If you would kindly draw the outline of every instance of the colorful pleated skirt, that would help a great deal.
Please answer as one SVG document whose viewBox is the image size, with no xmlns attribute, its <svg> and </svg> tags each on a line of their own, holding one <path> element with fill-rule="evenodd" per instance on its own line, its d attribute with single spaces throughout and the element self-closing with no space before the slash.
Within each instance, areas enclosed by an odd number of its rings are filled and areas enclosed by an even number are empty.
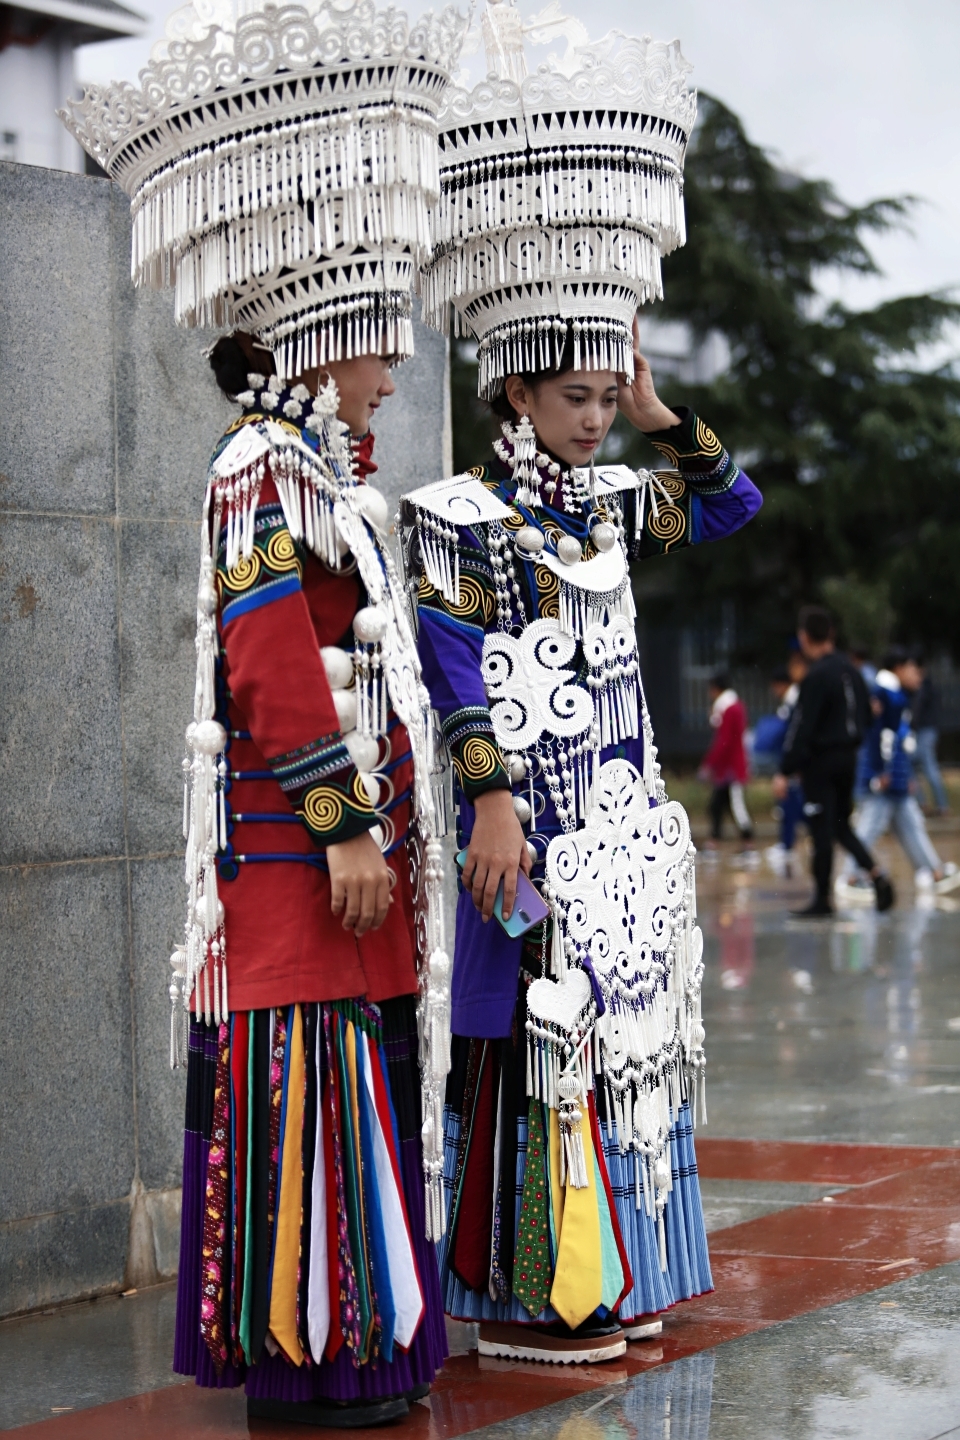
<svg viewBox="0 0 960 1440">
<path fill-rule="evenodd" d="M 660 1230 L 654 1197 L 643 1182 L 635 1153 L 623 1153 L 604 1112 L 602 1088 L 590 1097 L 582 1126 L 589 1185 L 579 1193 L 561 1185 L 560 1140 L 556 1112 L 526 1094 L 526 1046 L 512 1038 L 492 1042 L 455 1037 L 445 1108 L 445 1194 L 448 1224 L 440 1250 L 441 1284 L 446 1312 L 457 1319 L 523 1323 L 578 1322 L 593 1312 L 614 1312 L 624 1324 L 713 1289 L 697 1173 L 689 1106 L 679 1106 L 668 1144 L 672 1180 Z M 525 1035 L 521 1014 L 514 1032 Z"/>
<path fill-rule="evenodd" d="M 432 1380 L 447 1353 L 435 1247 L 425 1239 L 420 1140 L 420 1095 L 414 999 L 405 996 L 373 1007 L 362 1000 L 307 1004 L 235 1014 L 219 1027 L 191 1020 L 187 1091 L 181 1235 L 174 1370 L 212 1388 L 245 1385 L 248 1396 L 290 1401 L 374 1399 L 403 1393 Z"/>
</svg>

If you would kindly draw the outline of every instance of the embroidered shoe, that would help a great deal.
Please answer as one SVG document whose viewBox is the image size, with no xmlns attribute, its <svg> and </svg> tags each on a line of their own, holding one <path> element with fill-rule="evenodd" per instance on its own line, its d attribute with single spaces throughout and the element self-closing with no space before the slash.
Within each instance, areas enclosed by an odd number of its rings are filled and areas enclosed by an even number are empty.
<svg viewBox="0 0 960 1440">
<path fill-rule="evenodd" d="M 550 1325 L 480 1322 L 478 1349 L 480 1355 L 508 1359 L 529 1360 L 552 1364 L 593 1364 L 617 1358 L 626 1352 L 627 1340 L 617 1321 L 600 1321 L 592 1316 L 574 1331 L 560 1321 Z"/>
</svg>

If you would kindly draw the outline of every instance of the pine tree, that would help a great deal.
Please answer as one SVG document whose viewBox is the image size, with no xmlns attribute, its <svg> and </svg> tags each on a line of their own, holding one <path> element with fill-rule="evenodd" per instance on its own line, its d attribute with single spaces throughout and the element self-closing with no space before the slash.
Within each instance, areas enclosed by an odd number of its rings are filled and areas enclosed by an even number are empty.
<svg viewBox="0 0 960 1440">
<path fill-rule="evenodd" d="M 731 349 L 729 369 L 710 385 L 692 386 L 665 379 L 658 387 L 666 403 L 689 404 L 713 427 L 765 495 L 757 520 L 721 545 L 699 547 L 642 567 L 637 586 L 642 612 L 654 626 L 669 611 L 672 621 L 704 618 L 724 600 L 736 603 L 739 660 L 770 660 L 780 655 L 801 602 L 832 600 L 854 643 L 875 598 L 886 626 L 866 625 L 874 644 L 886 627 L 901 638 L 960 653 L 960 382 L 949 367 L 930 372 L 920 369 L 921 348 L 939 340 L 960 315 L 960 305 L 943 294 L 905 296 L 863 311 L 819 300 L 817 282 L 825 272 L 877 273 L 867 243 L 870 235 L 906 221 L 911 201 L 885 198 L 857 208 L 841 202 L 829 183 L 786 174 L 746 134 L 740 119 L 718 100 L 704 96 L 686 167 L 687 246 L 664 260 L 665 301 L 657 317 L 685 322 L 697 341 L 720 331 Z M 454 420 L 458 465 L 471 464 L 486 445 L 490 421 L 475 399 L 475 368 L 461 357 L 454 364 Z M 657 456 L 645 440 L 617 420 L 624 463 L 653 465 Z"/>
</svg>

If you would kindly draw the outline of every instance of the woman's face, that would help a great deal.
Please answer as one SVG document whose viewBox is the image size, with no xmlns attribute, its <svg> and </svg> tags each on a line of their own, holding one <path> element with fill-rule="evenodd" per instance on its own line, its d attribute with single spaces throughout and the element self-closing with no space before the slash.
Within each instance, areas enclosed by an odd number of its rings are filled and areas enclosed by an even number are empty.
<svg viewBox="0 0 960 1440">
<path fill-rule="evenodd" d="M 587 466 L 605 437 L 617 413 L 618 384 L 615 372 L 572 370 L 559 375 L 545 375 L 532 385 L 525 385 L 521 377 L 516 375 L 508 377 L 505 387 L 507 397 L 518 415 L 527 414 L 532 422 L 540 444 L 562 462 L 571 466 Z"/>
<path fill-rule="evenodd" d="M 369 429 L 372 416 L 384 398 L 396 392 L 390 371 L 396 356 L 364 355 L 348 360 L 328 363 L 323 369 L 335 381 L 339 396 L 338 417 L 347 424 L 352 434 L 357 436 L 366 434 Z"/>
</svg>

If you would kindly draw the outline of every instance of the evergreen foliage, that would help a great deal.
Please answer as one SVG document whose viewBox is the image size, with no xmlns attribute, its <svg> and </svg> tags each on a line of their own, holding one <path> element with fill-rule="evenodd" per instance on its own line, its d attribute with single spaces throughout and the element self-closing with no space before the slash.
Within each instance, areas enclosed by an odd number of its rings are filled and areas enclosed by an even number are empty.
<svg viewBox="0 0 960 1440">
<path fill-rule="evenodd" d="M 842 203 L 828 182 L 786 174 L 747 136 L 739 119 L 719 101 L 704 95 L 686 167 L 687 246 L 664 261 L 665 302 L 657 318 L 684 321 L 699 341 L 719 331 L 731 350 L 729 368 L 711 384 L 692 386 L 661 378 L 657 386 L 666 403 L 691 404 L 717 432 L 764 494 L 765 506 L 753 524 L 721 545 L 699 547 L 641 568 L 637 599 L 652 624 L 663 618 L 697 620 L 716 613 L 720 601 L 736 602 L 739 661 L 767 661 L 780 657 L 800 603 L 814 599 L 832 602 L 850 642 L 877 646 L 888 633 L 960 656 L 960 381 L 949 366 L 932 372 L 919 368 L 923 347 L 939 340 L 960 315 L 960 305 L 944 294 L 909 295 L 861 312 L 818 299 L 817 282 L 825 272 L 877 273 L 866 242 L 871 234 L 905 222 L 911 201 L 885 198 L 857 208 Z M 476 399 L 476 373 L 462 346 L 454 361 L 453 392 L 457 468 L 472 464 L 488 444 L 492 417 Z M 653 447 L 618 419 L 607 454 L 632 465 L 656 463 Z"/>
</svg>

